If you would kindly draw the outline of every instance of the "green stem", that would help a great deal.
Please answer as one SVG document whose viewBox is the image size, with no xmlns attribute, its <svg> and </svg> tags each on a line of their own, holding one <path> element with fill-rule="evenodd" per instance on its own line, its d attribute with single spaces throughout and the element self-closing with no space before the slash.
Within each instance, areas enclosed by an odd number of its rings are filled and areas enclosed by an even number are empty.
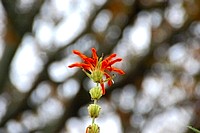
<svg viewBox="0 0 200 133">
<path fill-rule="evenodd" d="M 94 124 L 95 120 L 95 118 L 92 118 L 92 124 Z M 97 104 L 97 100 L 95 98 L 94 103 L 95 104 Z"/>
<path fill-rule="evenodd" d="M 95 118 L 92 118 L 92 124 L 96 123 L 95 122 Z"/>
<path fill-rule="evenodd" d="M 92 118 L 92 124 L 96 123 L 95 122 L 95 118 L 96 117 Z M 97 104 L 97 99 L 94 99 L 94 104 Z M 99 84 L 99 83 L 96 84 L 98 88 Z"/>
<path fill-rule="evenodd" d="M 95 98 L 94 103 L 95 104 L 97 104 L 97 100 Z"/>
</svg>

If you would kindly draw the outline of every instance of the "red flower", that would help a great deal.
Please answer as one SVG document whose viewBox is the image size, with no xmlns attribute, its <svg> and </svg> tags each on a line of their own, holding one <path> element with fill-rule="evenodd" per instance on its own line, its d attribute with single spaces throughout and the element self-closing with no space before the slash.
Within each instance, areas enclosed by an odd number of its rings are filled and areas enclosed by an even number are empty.
<svg viewBox="0 0 200 133">
<path fill-rule="evenodd" d="M 113 76 L 112 76 L 107 72 L 112 72 L 112 71 L 122 75 L 123 74 L 125 74 L 126 73 L 122 70 L 118 68 L 111 66 L 114 64 L 118 62 L 122 61 L 122 58 L 118 58 L 114 59 L 117 55 L 116 54 L 112 54 L 106 58 L 105 59 L 99 58 L 98 57 L 96 53 L 96 49 L 94 48 L 91 49 L 92 53 L 92 58 L 88 57 L 77 50 L 73 50 L 73 53 L 79 56 L 83 61 L 83 63 L 79 63 L 79 62 L 72 64 L 68 66 L 70 68 L 75 67 L 79 67 L 83 69 L 83 70 L 87 75 L 89 77 L 95 82 L 98 83 L 100 83 L 102 89 L 102 93 L 104 96 L 105 92 L 104 82 L 108 82 L 108 84 L 110 87 L 113 83 Z M 105 79 L 103 78 L 105 75 Z"/>
</svg>

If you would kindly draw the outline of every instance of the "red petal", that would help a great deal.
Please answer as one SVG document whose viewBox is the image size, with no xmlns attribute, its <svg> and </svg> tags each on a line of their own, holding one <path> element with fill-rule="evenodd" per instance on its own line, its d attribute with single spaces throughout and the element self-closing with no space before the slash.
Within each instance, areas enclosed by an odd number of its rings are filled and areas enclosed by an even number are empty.
<svg viewBox="0 0 200 133">
<path fill-rule="evenodd" d="M 111 54 L 111 55 L 102 61 L 102 64 L 101 69 L 103 70 L 109 66 L 110 66 L 115 63 L 118 62 L 119 62 L 123 59 L 122 58 L 118 58 L 112 61 L 109 61 L 113 58 L 116 57 L 116 54 Z"/>
<path fill-rule="evenodd" d="M 111 54 L 111 55 L 104 59 L 105 60 L 109 61 L 113 58 L 116 57 L 116 54 Z"/>
<path fill-rule="evenodd" d="M 73 53 L 77 55 L 82 59 L 84 60 L 89 57 L 87 57 L 87 56 L 83 54 L 79 51 L 77 50 L 73 50 Z"/>
<path fill-rule="evenodd" d="M 105 75 L 107 80 L 108 80 L 108 85 L 111 86 L 113 84 L 112 79 L 112 78 L 109 74 L 105 72 L 104 75 Z"/>
<path fill-rule="evenodd" d="M 108 80 L 108 84 L 110 87 L 113 83 L 113 81 L 112 80 Z"/>
<path fill-rule="evenodd" d="M 86 133 L 89 133 L 89 127 L 86 128 Z"/>
<path fill-rule="evenodd" d="M 82 67 L 83 69 L 88 70 L 89 70 L 89 71 L 93 69 L 93 67 L 89 64 L 83 64 Z"/>
<path fill-rule="evenodd" d="M 96 65 L 98 60 L 98 57 L 96 53 L 96 49 L 94 48 L 92 48 L 92 57 L 94 61 L 94 65 Z"/>
<path fill-rule="evenodd" d="M 76 67 L 82 67 L 82 64 L 80 63 L 76 63 L 72 64 L 68 66 L 69 68 Z"/>
<path fill-rule="evenodd" d="M 118 58 L 114 60 L 109 62 L 108 65 L 110 66 L 117 62 L 123 61 L 122 60 L 122 58 Z"/>
<path fill-rule="evenodd" d="M 90 64 L 80 63 L 75 63 L 68 66 L 70 68 L 74 67 L 78 67 L 82 68 L 86 70 L 91 70 L 92 69 Z"/>
<path fill-rule="evenodd" d="M 93 59 L 88 57 L 80 52 L 81 51 L 75 50 L 73 50 L 73 53 L 77 55 L 86 63 L 90 64 L 92 66 L 93 63 L 94 65 L 94 60 Z"/>
<path fill-rule="evenodd" d="M 100 83 L 102 91 L 102 95 L 105 95 L 105 90 L 104 83 L 102 82 Z"/>
<path fill-rule="evenodd" d="M 118 73 L 122 75 L 126 73 L 122 70 L 118 68 L 112 67 L 110 68 L 113 70 L 110 70 Z"/>
<path fill-rule="evenodd" d="M 105 60 L 103 60 L 101 66 L 101 71 L 105 71 L 103 70 L 108 66 L 108 62 Z"/>
<path fill-rule="evenodd" d="M 94 65 L 94 61 L 95 62 L 92 58 L 87 58 L 86 57 L 85 62 L 89 64 Z"/>
</svg>

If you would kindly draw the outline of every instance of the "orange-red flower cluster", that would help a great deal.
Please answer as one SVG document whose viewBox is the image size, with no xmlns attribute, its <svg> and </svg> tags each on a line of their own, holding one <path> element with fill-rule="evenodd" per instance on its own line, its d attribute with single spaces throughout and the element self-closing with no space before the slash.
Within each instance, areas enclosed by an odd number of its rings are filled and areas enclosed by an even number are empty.
<svg viewBox="0 0 200 133">
<path fill-rule="evenodd" d="M 77 63 L 72 64 L 68 66 L 70 68 L 75 67 L 79 67 L 83 69 L 83 70 L 94 82 L 99 83 L 100 83 L 102 89 L 102 93 L 104 96 L 105 92 L 104 82 L 108 82 L 109 87 L 110 86 L 114 83 L 112 81 L 113 77 L 107 72 L 112 72 L 112 71 L 122 75 L 123 74 L 125 74 L 126 73 L 122 70 L 118 68 L 111 66 L 114 64 L 118 62 L 122 61 L 122 58 L 118 58 L 114 59 L 117 55 L 116 54 L 112 54 L 106 58 L 105 59 L 99 58 L 98 58 L 95 47 L 91 49 L 92 53 L 92 57 L 88 57 L 77 50 L 73 50 L 73 53 L 79 56 L 83 61 L 82 63 L 77 62 Z M 105 76 L 106 78 L 104 79 L 103 77 Z"/>
</svg>

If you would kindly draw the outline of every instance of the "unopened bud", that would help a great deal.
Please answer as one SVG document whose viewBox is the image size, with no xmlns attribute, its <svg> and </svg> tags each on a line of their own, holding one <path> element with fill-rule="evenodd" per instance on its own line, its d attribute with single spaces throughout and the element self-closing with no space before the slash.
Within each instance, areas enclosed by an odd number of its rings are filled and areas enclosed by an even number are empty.
<svg viewBox="0 0 200 133">
<path fill-rule="evenodd" d="M 89 116 L 92 118 L 97 118 L 99 115 L 101 108 L 99 105 L 95 104 L 90 104 L 88 107 Z"/>
<path fill-rule="evenodd" d="M 86 132 L 87 133 L 100 133 L 100 129 L 98 125 L 94 123 L 94 124 L 91 125 L 87 127 Z"/>
<path fill-rule="evenodd" d="M 96 86 L 97 87 L 93 87 L 89 92 L 91 96 L 92 101 L 93 100 L 97 100 L 100 99 L 101 95 L 102 97 L 102 92 L 101 88 Z"/>
<path fill-rule="evenodd" d="M 100 79 L 101 81 L 103 77 L 103 72 L 100 70 L 98 69 L 96 70 L 91 73 L 91 77 L 90 78 L 96 83 L 100 83 Z"/>
</svg>

